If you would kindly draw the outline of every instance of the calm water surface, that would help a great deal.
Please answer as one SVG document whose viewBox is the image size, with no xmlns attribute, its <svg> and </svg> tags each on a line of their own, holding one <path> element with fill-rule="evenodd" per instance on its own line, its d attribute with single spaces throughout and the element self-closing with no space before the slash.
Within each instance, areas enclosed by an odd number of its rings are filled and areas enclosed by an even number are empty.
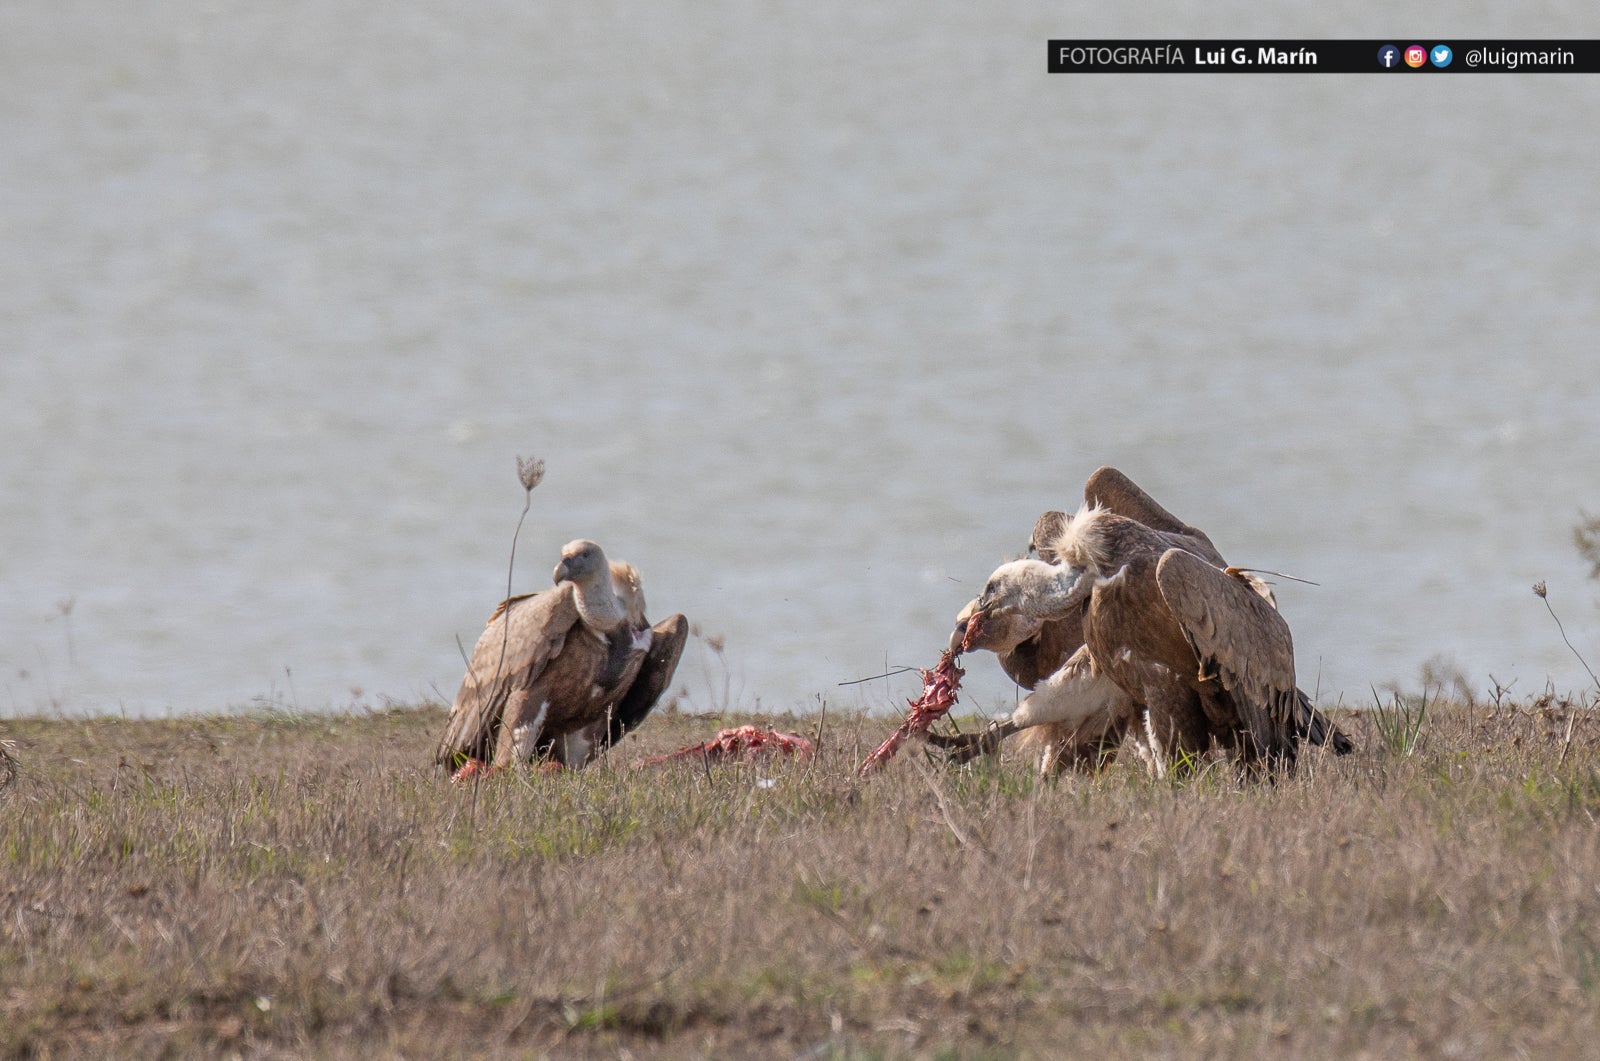
<svg viewBox="0 0 1600 1061">
<path fill-rule="evenodd" d="M 513 457 L 538 453 L 549 463 L 519 543 L 516 589 L 543 587 L 563 541 L 587 535 L 642 568 L 654 615 L 682 610 L 726 648 L 693 643 L 680 673 L 687 707 L 893 704 L 917 691 L 914 677 L 840 689 L 838 682 L 934 660 L 956 612 L 996 563 L 1018 554 L 1040 509 L 1073 506 L 1088 472 L 1114 463 L 1211 536 L 1231 560 L 1319 581 L 1278 586 L 1305 684 L 1327 701 L 1370 702 L 1372 685 L 1415 685 L 1427 659 L 1526 691 L 1588 682 L 1529 586 L 1543 578 L 1576 644 L 1600 664 L 1600 593 L 1569 539 L 1580 509 L 1600 510 L 1600 139 L 1600 77 L 1046 77 L 1043 41 L 1076 29 L 1046 4 L 1019 14 L 941 2 L 898 13 L 849 5 L 589 4 L 558 11 L 500 2 L 449 12 L 420 4 L 160 2 L 132 7 L 22 0 L 0 15 L 0 713 L 192 711 L 271 702 L 314 708 L 452 695 L 470 646 L 502 590 L 521 497 Z M 997 666 L 975 660 L 967 688 L 976 707 L 1011 701 Z M 1369 36 L 1371 28 L 1328 24 L 1320 36 Z M 1180 21 L 1160 33 L 1216 35 Z"/>
</svg>

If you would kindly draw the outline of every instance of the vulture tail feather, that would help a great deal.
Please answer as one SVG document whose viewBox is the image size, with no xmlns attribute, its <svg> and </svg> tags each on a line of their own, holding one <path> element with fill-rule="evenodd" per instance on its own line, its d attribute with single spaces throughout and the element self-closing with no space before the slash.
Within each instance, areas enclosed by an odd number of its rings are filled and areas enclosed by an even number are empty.
<svg viewBox="0 0 1600 1061">
<path fill-rule="evenodd" d="M 1305 694 L 1297 691 L 1303 720 L 1301 727 L 1301 736 L 1311 744 L 1327 746 L 1337 755 L 1346 755 L 1355 752 L 1355 746 L 1352 740 L 1338 728 L 1334 722 L 1315 708 Z"/>
</svg>

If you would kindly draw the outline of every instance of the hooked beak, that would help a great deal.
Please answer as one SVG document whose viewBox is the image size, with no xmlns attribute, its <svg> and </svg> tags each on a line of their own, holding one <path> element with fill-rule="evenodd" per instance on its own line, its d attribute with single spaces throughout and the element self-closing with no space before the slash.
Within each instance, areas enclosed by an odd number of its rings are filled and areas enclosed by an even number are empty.
<svg viewBox="0 0 1600 1061">
<path fill-rule="evenodd" d="M 963 646 L 970 621 L 970 616 L 958 620 L 952 632 L 948 646 L 949 650 L 954 653 L 959 652 Z"/>
<path fill-rule="evenodd" d="M 976 646 L 968 642 L 983 636 L 982 630 L 987 617 L 987 612 L 979 606 L 970 614 L 959 618 L 953 630 L 948 647 L 951 652 L 958 655 Z"/>
<path fill-rule="evenodd" d="M 563 559 L 555 568 L 553 572 L 553 583 L 558 584 L 564 581 L 571 581 L 571 574 L 567 562 Z"/>
</svg>

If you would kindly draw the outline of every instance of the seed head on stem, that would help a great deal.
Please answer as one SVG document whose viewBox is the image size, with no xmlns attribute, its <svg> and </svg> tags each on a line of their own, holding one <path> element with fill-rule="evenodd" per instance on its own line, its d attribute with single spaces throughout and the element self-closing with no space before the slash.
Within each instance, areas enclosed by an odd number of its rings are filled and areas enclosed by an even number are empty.
<svg viewBox="0 0 1600 1061">
<path fill-rule="evenodd" d="M 1600 690 L 1600 680 L 1565 634 L 1564 627 L 1549 602 L 1546 582 L 1542 580 L 1533 585 L 1532 589 L 1535 595 L 1545 602 L 1547 609 L 1556 623 L 1563 640 L 1579 661 L 1596 685 Z"/>
<path fill-rule="evenodd" d="M 545 469 L 544 460 L 534 457 L 524 458 L 519 455 L 516 459 L 519 479 L 525 490 L 529 494 L 542 480 Z"/>
</svg>

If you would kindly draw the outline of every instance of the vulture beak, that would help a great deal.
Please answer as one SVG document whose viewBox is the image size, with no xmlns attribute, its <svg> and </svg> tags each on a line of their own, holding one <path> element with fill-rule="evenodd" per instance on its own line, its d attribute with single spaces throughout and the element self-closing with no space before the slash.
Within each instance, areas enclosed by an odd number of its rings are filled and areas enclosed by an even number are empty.
<svg viewBox="0 0 1600 1061">
<path fill-rule="evenodd" d="M 970 616 L 961 619 L 957 622 L 951 635 L 948 647 L 951 652 L 959 652 L 964 644 L 967 629 L 970 621 Z"/>
<path fill-rule="evenodd" d="M 558 584 L 564 581 L 572 581 L 571 573 L 567 563 L 564 559 L 555 568 L 553 572 L 553 583 Z"/>
<path fill-rule="evenodd" d="M 988 617 L 987 610 L 978 607 L 970 616 L 959 618 L 952 633 L 948 648 L 955 656 L 976 647 L 982 647 L 982 642 L 978 640 L 983 637 L 983 627 Z"/>
</svg>

